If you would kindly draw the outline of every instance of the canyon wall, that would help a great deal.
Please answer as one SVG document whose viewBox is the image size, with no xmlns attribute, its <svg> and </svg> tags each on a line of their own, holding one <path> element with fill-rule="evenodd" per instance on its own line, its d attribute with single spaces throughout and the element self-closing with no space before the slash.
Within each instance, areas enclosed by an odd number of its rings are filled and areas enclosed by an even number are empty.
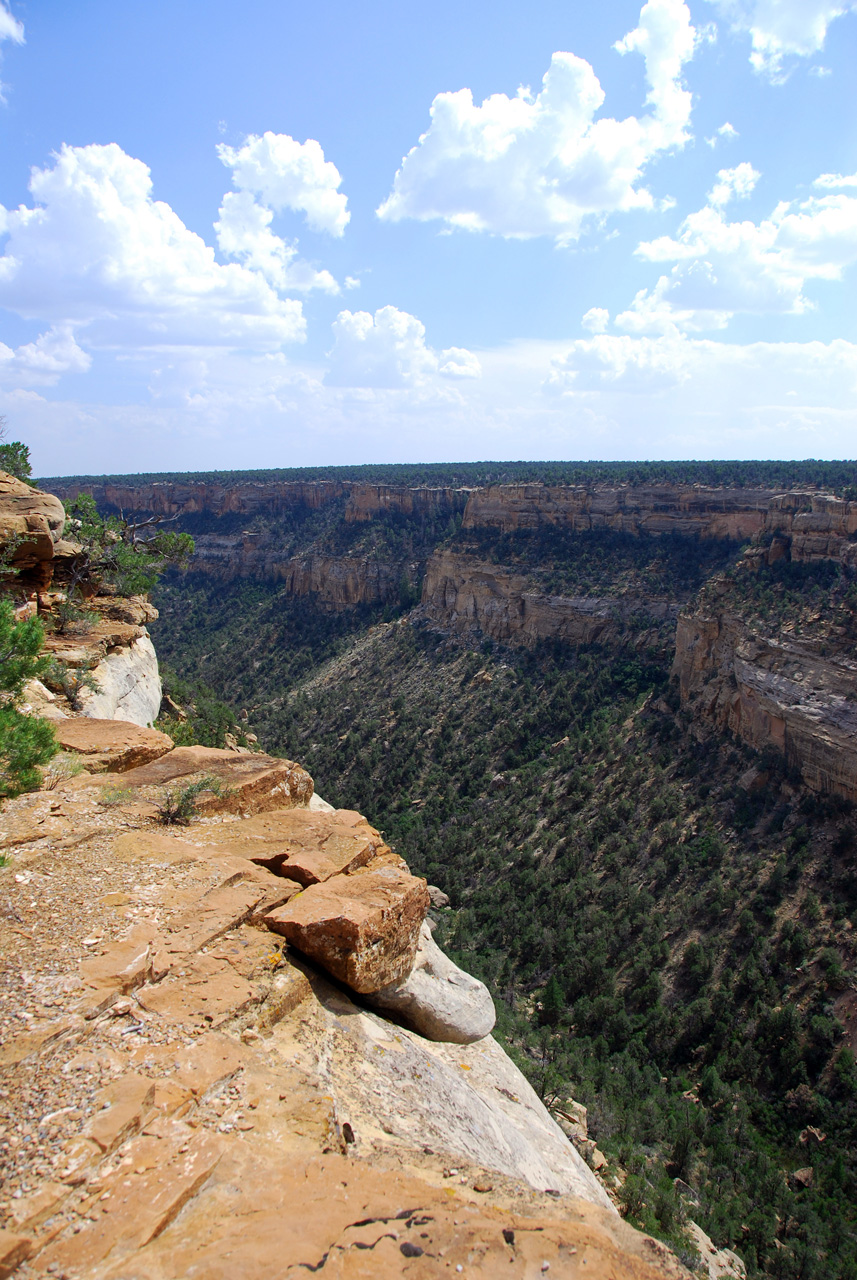
<svg viewBox="0 0 857 1280">
<path fill-rule="evenodd" d="M 775 747 L 800 772 L 806 784 L 815 791 L 836 794 L 857 802 L 857 662 L 853 651 L 831 654 L 818 639 L 759 635 L 750 630 L 742 618 L 729 612 L 694 610 L 678 619 L 674 670 L 679 679 L 682 702 L 698 721 L 720 730 L 730 730 L 756 749 Z"/>
<path fill-rule="evenodd" d="M 592 596 L 570 597 L 539 593 L 528 578 L 497 566 L 482 564 L 469 556 L 443 550 L 429 560 L 423 586 L 421 612 L 428 621 L 459 634 L 479 632 L 500 643 L 531 645 L 542 639 L 557 639 L 574 645 L 614 640 L 631 625 L 642 635 L 677 615 L 679 606 L 668 600 L 627 596 L 609 598 Z"/>
<path fill-rule="evenodd" d="M 635 534 L 677 533 L 688 536 L 742 540 L 761 532 L 774 492 L 766 489 L 730 489 L 688 485 L 578 486 L 523 484 L 489 486 L 471 492 L 463 518 L 463 529 L 494 529 L 506 533 L 552 525 L 579 531 L 607 529 Z"/>
</svg>

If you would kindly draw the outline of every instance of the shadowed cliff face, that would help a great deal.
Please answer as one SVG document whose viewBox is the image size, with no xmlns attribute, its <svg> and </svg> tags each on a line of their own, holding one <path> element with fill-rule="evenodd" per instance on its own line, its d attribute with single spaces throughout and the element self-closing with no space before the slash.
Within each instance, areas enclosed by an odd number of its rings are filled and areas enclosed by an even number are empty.
<svg viewBox="0 0 857 1280">
<path fill-rule="evenodd" d="M 282 481 L 225 484 L 191 481 L 142 485 L 85 485 L 102 505 L 169 515 L 197 536 L 196 569 L 221 580 L 248 578 L 281 584 L 287 597 L 306 597 L 331 610 L 406 607 L 421 593 L 420 617 L 451 634 L 482 635 L 500 643 L 530 647 L 546 639 L 576 646 L 603 642 L 640 652 L 652 648 L 672 660 L 684 703 L 703 724 L 733 732 L 757 749 L 780 749 L 812 788 L 853 798 L 857 794 L 856 693 L 849 616 L 824 622 L 808 613 L 798 634 L 788 633 L 789 613 L 807 593 L 810 577 L 781 612 L 752 611 L 775 567 L 832 567 L 847 578 L 857 567 L 857 503 L 816 491 L 658 484 L 616 486 L 523 484 L 426 488 L 339 481 Z M 717 583 L 749 540 L 739 575 L 722 592 Z"/>
</svg>

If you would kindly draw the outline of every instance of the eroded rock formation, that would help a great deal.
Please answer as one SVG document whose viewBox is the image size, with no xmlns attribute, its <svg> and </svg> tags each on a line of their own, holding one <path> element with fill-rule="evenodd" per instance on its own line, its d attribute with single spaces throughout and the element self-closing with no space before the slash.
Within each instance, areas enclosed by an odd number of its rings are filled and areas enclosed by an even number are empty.
<svg viewBox="0 0 857 1280">
<path fill-rule="evenodd" d="M 667 1250 L 623 1224 L 601 1185 L 506 1055 L 489 1036 L 466 1045 L 433 1041 L 383 1019 L 280 941 L 267 922 L 287 904 L 310 898 L 289 872 L 324 888 L 336 882 L 344 902 L 378 867 L 398 872 L 399 862 L 360 814 L 307 808 L 306 795 L 244 785 L 251 763 L 262 780 L 273 763 L 228 752 L 181 748 L 118 776 L 125 791 L 107 807 L 98 801 L 105 776 L 85 773 L 51 792 L 21 797 L 5 806 L 0 843 L 15 850 L 14 873 L 2 872 L 12 911 L 0 916 L 0 945 L 14 975 L 8 1012 L 20 1009 L 22 1030 L 0 1049 L 10 1134 L 29 1124 L 19 1098 L 44 1119 L 36 1142 L 15 1140 L 2 1148 L 6 1191 L 0 1262 L 7 1275 L 26 1263 L 29 1273 L 78 1275 L 93 1279 L 254 1276 L 254 1280 L 305 1274 L 307 1268 L 342 1277 L 446 1276 L 460 1266 L 473 1276 L 577 1275 L 582 1263 L 596 1280 L 687 1276 Z M 242 804 L 185 832 L 152 825 L 154 788 L 204 770 L 230 778 Z M 85 763 L 98 731 L 94 720 L 85 732 Z M 115 744 L 116 725 L 103 725 L 104 743 Z M 27 937 L 37 923 L 40 947 L 34 952 Z M 388 935 L 402 928 L 390 917 Z"/>
<path fill-rule="evenodd" d="M 639 632 L 676 617 L 679 605 L 669 600 L 623 596 L 601 598 L 592 596 L 570 597 L 540 593 L 524 574 L 507 571 L 500 566 L 486 565 L 471 556 L 445 550 L 430 558 L 423 586 L 422 605 L 426 618 L 457 633 L 479 632 L 499 642 L 532 645 L 542 639 L 558 639 L 571 644 L 586 644 L 614 639 L 633 621 Z"/>
</svg>

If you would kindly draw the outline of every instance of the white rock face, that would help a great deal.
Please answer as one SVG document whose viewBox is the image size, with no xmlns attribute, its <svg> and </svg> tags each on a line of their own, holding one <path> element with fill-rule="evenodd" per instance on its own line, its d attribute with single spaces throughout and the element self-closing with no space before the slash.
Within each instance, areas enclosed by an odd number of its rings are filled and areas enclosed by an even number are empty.
<svg viewBox="0 0 857 1280">
<path fill-rule="evenodd" d="M 272 1044 L 291 1061 L 298 1060 L 317 1076 L 321 1090 L 332 1098 L 338 1123 L 349 1122 L 357 1138 L 357 1155 L 362 1146 L 422 1149 L 425 1145 L 448 1156 L 452 1165 L 463 1161 L 523 1181 L 538 1190 L 577 1196 L 610 1210 L 614 1208 L 599 1181 L 556 1124 L 528 1082 L 490 1035 L 467 1046 L 432 1042 L 355 1005 L 344 992 L 317 975 L 312 980 L 316 1000 L 303 1003 L 299 1019 L 284 1021 L 275 1028 Z"/>
<path fill-rule="evenodd" d="M 463 1044 L 472 1043 L 488 1035 L 494 1027 L 496 1016 L 492 998 L 484 984 L 455 965 L 435 943 L 428 925 L 425 921 L 421 928 L 419 946 L 413 970 L 403 981 L 386 987 L 366 997 L 367 1002 L 380 1009 L 392 1011 L 402 1018 L 411 1029 L 431 1040 Z"/>
<path fill-rule="evenodd" d="M 151 639 L 146 635 L 134 641 L 131 646 L 109 654 L 92 671 L 100 691 L 84 693 L 80 700 L 81 714 L 90 718 L 120 720 L 146 726 L 154 722 L 160 709 L 162 690 L 157 658 Z"/>
</svg>

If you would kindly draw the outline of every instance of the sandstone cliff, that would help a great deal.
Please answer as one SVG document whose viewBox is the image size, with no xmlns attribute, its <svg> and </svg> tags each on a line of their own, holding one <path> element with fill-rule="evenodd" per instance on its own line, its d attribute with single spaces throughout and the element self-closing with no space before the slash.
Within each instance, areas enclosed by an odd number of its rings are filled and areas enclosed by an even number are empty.
<svg viewBox="0 0 857 1280">
<path fill-rule="evenodd" d="M 574 645 L 615 640 L 632 625 L 640 638 L 664 622 L 673 621 L 679 606 L 670 600 L 625 596 L 602 598 L 589 596 L 571 597 L 544 594 L 533 589 L 533 582 L 523 574 L 506 571 L 500 566 L 482 564 L 470 556 L 442 550 L 429 561 L 423 587 L 422 612 L 429 621 L 460 634 L 479 632 L 499 642 L 531 646 L 541 639 L 557 639 Z"/>
<path fill-rule="evenodd" d="M 774 492 L 769 490 L 710 488 L 696 485 L 564 486 L 525 484 L 490 486 L 472 491 L 464 514 L 463 529 L 492 528 L 505 532 L 536 528 L 543 524 L 564 526 L 579 531 L 603 528 L 632 533 L 677 533 L 690 536 L 744 540 L 764 528 L 765 515 Z"/>
<path fill-rule="evenodd" d="M 595 1279 L 687 1277 L 669 1251 L 623 1224 L 596 1178 L 490 1035 L 469 1044 L 434 1042 L 367 1009 L 361 998 L 326 976 L 324 946 L 315 964 L 276 936 L 287 917 L 312 919 L 333 948 L 348 923 L 368 965 L 403 952 L 429 898 L 362 816 L 314 802 L 312 780 L 291 762 L 198 748 L 172 749 L 163 735 L 95 721 L 66 731 L 67 746 L 102 769 L 4 805 L 0 842 L 14 853 L 13 870 L 0 871 L 9 909 L 0 915 L 0 954 L 7 976 L 5 1018 L 14 1017 L 21 1030 L 6 1036 L 0 1055 L 5 1130 L 0 1264 L 4 1274 L 66 1274 L 102 1280 L 253 1276 L 255 1280 L 317 1272 L 342 1277 L 440 1277 L 459 1271 L 482 1277 L 576 1276 L 582 1264 Z M 154 825 L 155 803 L 164 783 L 191 780 L 205 772 L 231 784 L 206 802 L 206 818 L 186 834 Z M 366 885 L 390 885 L 388 907 L 367 908 Z M 415 914 L 394 908 L 399 883 L 423 904 Z M 116 798 L 105 802 L 105 769 L 120 771 Z M 340 905 L 332 916 L 321 905 L 334 884 Z"/>
</svg>

